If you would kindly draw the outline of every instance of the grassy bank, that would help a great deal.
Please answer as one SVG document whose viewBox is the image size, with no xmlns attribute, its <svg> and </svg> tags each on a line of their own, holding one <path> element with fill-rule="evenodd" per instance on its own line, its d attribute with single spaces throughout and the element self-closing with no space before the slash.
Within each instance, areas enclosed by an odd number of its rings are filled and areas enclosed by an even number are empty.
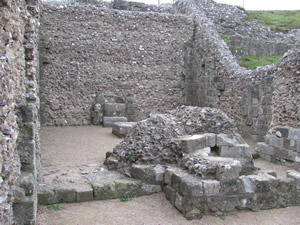
<svg viewBox="0 0 300 225">
<path fill-rule="evenodd" d="M 275 31 L 280 31 L 285 32 L 291 29 L 300 29 L 300 10 L 295 10 L 293 11 L 246 11 L 247 16 L 246 17 L 247 20 L 256 20 L 256 21 L 264 26 L 269 27 Z"/>
<path fill-rule="evenodd" d="M 246 56 L 242 57 L 237 57 L 239 65 L 248 69 L 252 70 L 258 67 L 259 66 L 264 66 L 272 64 L 277 63 L 277 61 L 283 56 L 272 56 L 268 57 L 258 56 Z"/>
</svg>

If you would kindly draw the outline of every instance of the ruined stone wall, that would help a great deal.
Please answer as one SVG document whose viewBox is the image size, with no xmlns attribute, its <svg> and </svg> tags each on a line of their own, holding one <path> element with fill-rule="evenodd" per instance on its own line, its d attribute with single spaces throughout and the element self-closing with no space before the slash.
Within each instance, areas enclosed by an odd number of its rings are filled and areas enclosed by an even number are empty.
<svg viewBox="0 0 300 225">
<path fill-rule="evenodd" d="M 285 115 L 281 109 L 281 117 L 286 117 L 299 127 L 299 122 L 296 116 L 297 107 L 295 103 L 300 101 L 296 97 L 295 93 L 296 89 L 296 82 L 289 79 L 286 82 L 290 84 L 291 89 L 289 91 L 294 94 L 286 95 L 281 93 L 279 98 L 274 90 L 272 88 L 277 86 L 273 84 L 274 80 L 283 80 L 280 74 L 287 70 L 293 70 L 295 75 L 297 58 L 289 60 L 294 63 L 286 64 L 287 59 L 283 58 L 281 65 L 284 69 L 279 66 L 268 66 L 251 71 L 246 70 L 238 65 L 234 57 L 226 44 L 222 39 L 220 33 L 215 29 L 215 25 L 207 16 L 203 8 L 202 3 L 207 1 L 180 1 L 175 4 L 175 10 L 188 15 L 195 16 L 195 31 L 193 40 L 187 45 L 187 50 L 185 53 L 185 102 L 189 105 L 214 107 L 222 109 L 225 112 L 238 123 L 240 133 L 249 138 L 256 140 L 262 140 L 270 127 L 272 116 L 277 108 L 282 108 L 283 103 L 288 107 L 294 108 L 291 113 Z M 273 100 L 280 99 L 281 104 L 274 104 Z M 284 92 L 288 90 L 284 88 L 279 92 Z M 296 54 L 291 52 L 290 54 Z"/>
<path fill-rule="evenodd" d="M 183 54 L 184 44 L 191 39 L 193 31 L 193 22 L 191 18 L 185 16 L 148 12 L 120 11 L 94 5 L 76 5 L 54 6 L 44 5 L 41 21 L 40 41 L 41 61 L 41 105 L 42 123 L 50 125 L 54 124 L 81 125 L 91 123 L 90 113 L 93 102 L 97 94 L 104 94 L 108 92 L 126 99 L 126 101 L 131 102 L 133 115 L 129 120 L 139 120 L 145 118 L 150 112 L 165 111 L 183 104 L 182 74 L 183 66 Z"/>
<path fill-rule="evenodd" d="M 0 1 L 0 58 L 1 62 L 0 73 L 1 75 L 0 108 L 1 119 L 0 148 L 0 218 L 1 224 L 28 224 L 34 223 L 36 210 L 36 193 L 34 192 L 36 185 L 36 166 L 38 162 L 35 155 L 39 154 L 39 124 L 37 114 L 38 104 L 36 75 L 37 49 L 36 37 L 38 24 L 38 1 L 8 0 Z M 32 177 L 31 183 L 28 183 L 28 177 Z M 30 142 L 31 146 L 27 145 Z"/>
<path fill-rule="evenodd" d="M 264 27 L 253 21 L 245 20 L 246 16 L 245 10 L 229 5 L 216 3 L 212 0 L 202 0 L 197 2 L 197 7 L 204 11 L 206 15 L 214 24 L 221 37 L 227 41 L 230 46 L 230 49 L 233 54 L 237 56 L 244 56 L 251 55 L 264 56 L 283 55 L 287 50 L 291 48 L 296 41 L 300 41 L 299 33 L 296 31 L 291 31 L 286 34 L 279 32 L 273 32 L 270 28 Z"/>
</svg>

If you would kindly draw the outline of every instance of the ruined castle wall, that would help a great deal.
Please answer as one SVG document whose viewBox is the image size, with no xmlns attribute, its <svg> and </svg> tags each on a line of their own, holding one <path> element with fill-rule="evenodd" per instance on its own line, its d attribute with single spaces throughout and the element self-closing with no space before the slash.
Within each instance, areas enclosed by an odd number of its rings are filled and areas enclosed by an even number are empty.
<svg viewBox="0 0 300 225">
<path fill-rule="evenodd" d="M 39 151 L 39 134 L 38 130 L 39 124 L 37 115 L 38 105 L 36 74 L 37 50 L 37 44 L 35 41 L 38 24 L 38 1 L 10 0 L 0 1 L 0 58 L 1 62 L 0 73 L 1 74 L 0 107 L 1 130 L 0 135 L 0 216 L 1 224 L 29 224 L 35 222 L 36 204 L 36 193 L 34 192 L 36 185 L 36 169 L 37 161 L 36 156 Z M 32 177 L 31 182 L 32 187 L 28 185 L 28 177 Z M 26 181 L 20 182 L 25 177 Z M 26 147 L 26 143 L 32 144 Z"/>
<path fill-rule="evenodd" d="M 183 103 L 183 80 L 182 76 L 183 64 L 183 54 L 184 44 L 191 39 L 193 31 L 193 22 L 191 18 L 184 16 L 150 12 L 144 13 L 140 12 L 120 11 L 93 5 L 75 5 L 55 6 L 45 5 L 41 19 L 40 41 L 41 61 L 41 107 L 42 123 L 50 125 L 63 123 L 69 125 L 82 125 L 91 123 L 90 115 L 93 102 L 97 94 L 112 93 L 121 97 L 132 103 L 133 119 L 138 120 L 145 118 L 149 113 L 169 110 Z"/>
<path fill-rule="evenodd" d="M 286 64 L 286 60 L 284 56 L 281 65 L 284 69 L 279 66 L 269 66 L 250 71 L 239 66 L 226 44 L 222 39 L 219 32 L 215 29 L 215 25 L 206 15 L 204 11 L 199 4 L 204 1 L 187 1 L 183 2 L 178 2 L 175 6 L 179 12 L 195 16 L 195 32 L 193 41 L 190 42 L 185 53 L 185 69 L 184 73 L 185 77 L 185 100 L 186 104 L 190 105 L 215 107 L 221 109 L 237 122 L 240 133 L 249 138 L 256 140 L 262 140 L 264 136 L 270 128 L 272 119 L 272 115 L 280 117 L 280 120 L 286 117 L 285 121 L 291 121 L 299 127 L 299 120 L 296 118 L 297 104 L 294 103 L 299 101 L 294 93 L 296 89 L 296 82 L 289 79 L 286 82 L 290 84 L 292 94 L 282 94 L 288 89 L 285 88 L 275 91 L 279 88 L 273 83 L 279 80 L 284 80 L 285 74 L 282 79 L 280 76 L 286 70 L 293 70 L 295 75 L 296 66 L 294 65 L 297 61 L 295 58 L 290 60 L 292 63 Z M 291 112 L 285 114 L 283 110 L 279 113 L 277 108 L 287 107 L 292 108 Z M 282 93 L 278 96 L 278 91 Z M 280 102 L 282 104 L 275 104 Z"/>
<path fill-rule="evenodd" d="M 209 19 L 214 23 L 217 30 L 222 38 L 226 40 L 232 53 L 237 56 L 249 56 L 247 55 L 265 56 L 282 55 L 290 49 L 297 40 L 300 41 L 299 33 L 292 31 L 288 33 L 274 32 L 269 28 L 261 26 L 255 21 L 246 20 L 246 12 L 240 8 L 224 4 L 219 4 L 211 0 L 197 1 L 198 7 L 201 8 Z"/>
</svg>

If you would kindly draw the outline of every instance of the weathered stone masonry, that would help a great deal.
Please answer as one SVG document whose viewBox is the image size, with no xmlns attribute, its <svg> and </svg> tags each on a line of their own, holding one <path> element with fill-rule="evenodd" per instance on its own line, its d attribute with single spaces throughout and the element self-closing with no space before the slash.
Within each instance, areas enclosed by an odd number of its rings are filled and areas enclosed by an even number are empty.
<svg viewBox="0 0 300 225">
<path fill-rule="evenodd" d="M 36 191 L 37 170 L 39 162 L 39 129 L 38 110 L 39 104 L 37 80 L 37 34 L 39 15 L 39 1 L 6 0 L 0 3 L 0 31 L 1 89 L 0 94 L 1 129 L 0 138 L 1 142 L 0 165 L 0 218 L 1 224 L 34 224 L 37 204 Z"/>
<path fill-rule="evenodd" d="M 43 124 L 53 125 L 57 124 L 76 125 L 91 124 L 91 108 L 97 94 L 110 92 L 132 102 L 132 108 L 133 114 L 130 120 L 138 120 L 144 118 L 151 112 L 168 110 L 183 104 L 183 81 L 182 76 L 184 43 L 191 39 L 193 31 L 193 19 L 185 16 L 148 12 L 136 12 L 122 11 L 90 5 L 69 6 L 64 8 L 45 5 L 41 20 L 41 40 L 40 44 L 41 56 L 41 112 Z"/>
</svg>

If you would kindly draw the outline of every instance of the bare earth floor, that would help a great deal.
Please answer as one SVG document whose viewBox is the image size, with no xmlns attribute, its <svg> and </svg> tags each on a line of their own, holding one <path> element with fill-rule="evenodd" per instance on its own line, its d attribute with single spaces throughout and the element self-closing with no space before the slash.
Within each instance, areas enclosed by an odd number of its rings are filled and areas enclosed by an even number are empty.
<svg viewBox="0 0 300 225">
<path fill-rule="evenodd" d="M 100 224 L 125 225 L 140 225 L 144 224 L 148 225 L 163 225 L 170 224 L 174 225 L 189 224 L 207 224 L 216 225 L 220 224 L 241 225 L 245 224 L 262 225 L 293 225 L 300 224 L 300 207 L 292 207 L 281 209 L 266 210 L 258 212 L 242 212 L 237 214 L 224 217 L 210 216 L 205 216 L 202 220 L 196 221 L 187 221 L 165 198 L 163 193 L 149 196 L 135 198 L 127 202 L 121 202 L 117 199 L 113 200 L 88 202 L 84 203 L 60 204 L 60 210 L 56 211 L 48 210 L 46 206 L 39 206 L 38 211 L 38 225 L 96 225 Z M 84 165 L 97 164 L 102 165 L 107 151 L 112 151 L 113 147 L 122 140 L 111 134 L 111 128 L 104 128 L 96 126 L 87 126 L 85 127 L 42 127 L 41 132 L 42 166 L 47 167 L 63 166 L 76 167 Z M 262 160 L 256 160 L 255 165 L 264 170 L 268 169 L 275 170 L 280 177 L 284 177 L 285 173 L 288 168 L 281 166 L 271 164 Z"/>
</svg>

